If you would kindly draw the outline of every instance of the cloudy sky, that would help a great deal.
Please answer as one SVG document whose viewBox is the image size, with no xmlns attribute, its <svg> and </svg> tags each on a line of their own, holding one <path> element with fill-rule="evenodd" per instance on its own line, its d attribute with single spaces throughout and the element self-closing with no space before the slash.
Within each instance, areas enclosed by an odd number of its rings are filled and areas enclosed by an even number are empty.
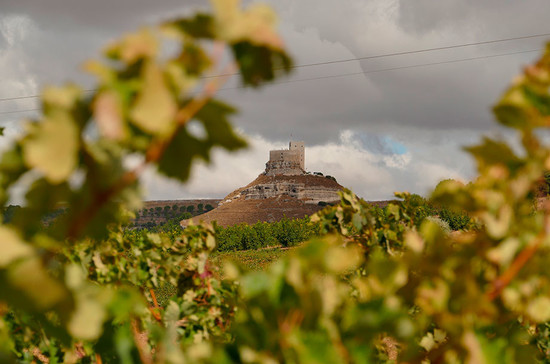
<svg viewBox="0 0 550 364">
<path fill-rule="evenodd" d="M 471 160 L 460 148 L 478 141 L 482 134 L 501 135 L 491 116 L 490 107 L 521 68 L 536 58 L 549 35 L 472 46 L 346 62 L 296 68 L 291 76 L 259 91 L 235 88 L 237 80 L 231 80 L 220 93 L 220 97 L 240 108 L 234 123 L 250 142 L 250 149 L 234 154 L 216 152 L 213 165 L 197 167 L 189 184 L 181 185 L 149 172 L 143 177 L 148 199 L 171 199 L 201 197 L 221 197 L 249 182 L 262 172 L 270 150 L 285 147 L 290 138 L 306 141 L 306 166 L 309 171 L 318 171 L 335 176 L 339 182 L 369 200 L 387 199 L 394 191 L 403 190 L 425 194 L 442 178 L 471 179 L 475 174 Z M 296 65 L 326 62 L 544 34 L 550 34 L 550 7 L 547 0 L 504 1 L 500 0 L 268 0 L 279 15 L 281 33 Z M 127 31 L 209 6 L 206 1 L 148 0 L 0 0 L 0 99 L 38 94 L 44 85 L 61 83 L 72 80 L 92 88 L 91 80 L 80 71 L 83 61 L 97 56 L 104 45 Z M 9 127 L 4 145 L 22 129 L 20 119 L 33 116 L 35 112 L 6 113 L 37 108 L 36 99 L 0 100 L 0 125 Z"/>
</svg>

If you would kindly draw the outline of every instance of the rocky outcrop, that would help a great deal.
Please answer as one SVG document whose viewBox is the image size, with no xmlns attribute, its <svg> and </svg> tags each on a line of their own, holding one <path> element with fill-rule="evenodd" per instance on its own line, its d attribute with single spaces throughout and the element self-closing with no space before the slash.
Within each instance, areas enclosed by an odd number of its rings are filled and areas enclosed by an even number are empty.
<svg viewBox="0 0 550 364">
<path fill-rule="evenodd" d="M 320 202 L 331 202 L 339 199 L 338 192 L 342 187 L 335 183 L 325 183 L 324 177 L 307 175 L 301 176 L 282 176 L 278 175 L 271 178 L 265 178 L 252 185 L 241 190 L 239 194 L 236 198 L 253 199 L 264 199 L 284 195 L 298 199 L 311 204 L 317 204 Z"/>
</svg>

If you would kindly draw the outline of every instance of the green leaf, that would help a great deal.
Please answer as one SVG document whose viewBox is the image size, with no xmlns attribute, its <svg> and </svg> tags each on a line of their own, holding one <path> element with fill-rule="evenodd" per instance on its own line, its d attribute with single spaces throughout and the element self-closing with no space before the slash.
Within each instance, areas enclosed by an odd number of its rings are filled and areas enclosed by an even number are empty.
<svg viewBox="0 0 550 364">
<path fill-rule="evenodd" d="M 227 150 L 232 151 L 246 147 L 246 142 L 239 136 L 235 133 L 230 123 L 228 118 L 232 115 L 236 113 L 236 109 L 218 100 L 212 99 L 196 114 L 195 119 L 199 120 L 203 125 L 206 131 L 208 138 L 207 140 L 209 145 L 214 146 L 219 146 Z"/>
<path fill-rule="evenodd" d="M 478 162 L 481 169 L 496 164 L 504 164 L 510 168 L 513 169 L 517 168 L 522 165 L 522 161 L 516 155 L 512 149 L 505 143 L 500 141 L 496 141 L 489 138 L 485 137 L 482 144 L 476 146 L 464 148 L 465 150 L 472 154 Z"/>
<path fill-rule="evenodd" d="M 210 161 L 210 153 L 212 148 L 218 146 L 228 150 L 234 150 L 242 148 L 246 145 L 243 139 L 234 133 L 227 117 L 236 111 L 234 109 L 216 100 L 211 100 L 196 114 L 195 119 L 201 122 L 207 134 L 205 139 L 199 139 L 191 135 L 186 128 L 181 128 L 176 134 L 159 162 L 158 167 L 159 172 L 169 177 L 177 178 L 182 181 L 186 181 L 189 177 L 192 163 L 196 157 L 208 162 Z"/>
<path fill-rule="evenodd" d="M 189 36 L 196 38 L 203 38 L 210 39 L 214 38 L 215 34 L 215 26 L 214 19 L 211 15 L 203 13 L 197 13 L 194 17 L 190 18 L 185 18 L 163 24 L 163 28 L 168 31 L 175 30 Z"/>
<path fill-rule="evenodd" d="M 291 68 L 292 64 L 291 60 L 284 52 L 272 50 L 266 47 L 258 46 L 248 42 L 238 42 L 232 46 L 233 53 L 240 70 L 241 78 L 244 85 L 258 86 L 263 82 L 273 80 L 276 76 L 276 70 L 280 73 L 288 72 Z"/>
</svg>

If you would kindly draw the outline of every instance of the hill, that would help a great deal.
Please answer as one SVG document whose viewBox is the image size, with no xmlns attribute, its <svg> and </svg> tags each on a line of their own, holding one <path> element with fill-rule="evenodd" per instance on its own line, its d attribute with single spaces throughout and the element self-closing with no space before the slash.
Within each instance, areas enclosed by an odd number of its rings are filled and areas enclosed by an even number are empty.
<svg viewBox="0 0 550 364">
<path fill-rule="evenodd" d="M 278 175 L 270 176 L 262 174 L 251 183 L 230 193 L 219 203 L 218 207 L 206 213 L 188 220 L 182 221 L 182 226 L 188 225 L 191 220 L 196 224 L 200 221 L 209 222 L 217 221 L 221 226 L 228 226 L 240 223 L 254 224 L 259 221 L 272 222 L 280 220 L 284 217 L 291 218 L 302 218 L 318 211 L 328 204 L 339 200 L 338 191 L 344 188 L 333 179 L 317 175 L 306 174 L 300 175 Z"/>
</svg>

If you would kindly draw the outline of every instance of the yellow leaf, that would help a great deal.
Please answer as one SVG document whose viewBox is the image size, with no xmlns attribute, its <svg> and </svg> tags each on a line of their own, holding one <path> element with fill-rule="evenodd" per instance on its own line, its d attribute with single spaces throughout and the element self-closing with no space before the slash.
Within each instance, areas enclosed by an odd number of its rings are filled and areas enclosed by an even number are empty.
<svg viewBox="0 0 550 364">
<path fill-rule="evenodd" d="M 1 226 L 0 227 L 0 268 L 6 267 L 9 264 L 16 260 L 32 256 L 34 252 L 33 248 L 25 242 L 21 238 L 14 230 Z"/>
<path fill-rule="evenodd" d="M 412 251 L 417 254 L 422 252 L 424 248 L 424 241 L 420 235 L 416 231 L 410 230 L 406 232 L 405 237 L 405 245 Z"/>
<path fill-rule="evenodd" d="M 42 309 L 48 309 L 52 307 L 63 299 L 67 293 L 62 284 L 51 277 L 38 258 L 34 258 L 19 263 L 9 270 L 8 278 L 11 284 L 16 287 L 21 291 L 38 307 Z"/>
<path fill-rule="evenodd" d="M 520 241 L 514 237 L 510 237 L 501 242 L 498 246 L 492 248 L 487 251 L 487 259 L 502 266 L 508 265 L 516 254 L 518 249 L 520 246 Z"/>
<path fill-rule="evenodd" d="M 59 183 L 65 180 L 71 175 L 77 164 L 78 140 L 78 130 L 76 125 L 66 112 L 55 111 L 41 123 L 31 125 L 31 130 L 27 139 L 23 141 L 23 155 L 25 163 L 30 167 L 35 168 L 44 174 L 45 178 L 52 183 Z"/>
<path fill-rule="evenodd" d="M 106 83 L 110 83 L 116 79 L 116 73 L 110 68 L 106 65 L 95 60 L 91 60 L 84 63 L 83 67 L 85 71 L 86 71 L 96 76 L 101 82 Z"/>
<path fill-rule="evenodd" d="M 42 98 L 43 102 L 47 105 L 51 105 L 60 107 L 66 109 L 73 107 L 76 102 L 80 99 L 82 92 L 78 86 L 74 85 L 68 85 L 64 87 L 49 87 L 45 88 L 42 94 Z"/>
<path fill-rule="evenodd" d="M 541 296 L 536 298 L 531 301 L 527 308 L 527 313 L 534 321 L 538 323 L 542 323 L 550 320 L 550 297 Z"/>
<path fill-rule="evenodd" d="M 76 309 L 72 314 L 68 326 L 68 328 L 72 335 L 79 339 L 90 340 L 96 339 L 102 332 L 102 326 L 106 316 L 105 309 L 102 304 L 93 299 L 95 297 L 81 297 L 77 296 L 76 303 Z"/>
<path fill-rule="evenodd" d="M 122 140 L 126 135 L 126 131 L 124 126 L 123 111 L 119 97 L 115 92 L 107 91 L 99 94 L 93 106 L 94 116 L 97 123 L 101 135 L 108 139 L 117 140 Z"/>
<path fill-rule="evenodd" d="M 363 255 L 361 250 L 355 245 L 351 245 L 348 247 L 333 247 L 329 250 L 325 256 L 325 260 L 327 268 L 332 272 L 339 274 L 350 271 L 357 268 L 363 259 Z"/>
<path fill-rule="evenodd" d="M 236 43 L 242 41 L 248 41 L 256 45 L 267 46 L 273 49 L 282 49 L 283 43 L 281 39 L 275 30 L 276 22 L 277 18 L 274 12 L 269 6 L 262 4 L 254 4 L 250 6 L 244 11 L 239 10 L 240 0 L 212 0 L 217 22 L 218 34 L 221 38 L 231 43 Z"/>
<path fill-rule="evenodd" d="M 504 237 L 507 233 L 509 231 L 513 216 L 513 212 L 512 208 L 508 205 L 504 205 L 498 210 L 498 215 L 494 215 L 488 212 L 481 214 L 480 217 L 484 220 L 487 232 L 492 238 L 496 239 L 500 239 Z"/>
<path fill-rule="evenodd" d="M 145 28 L 136 33 L 128 34 L 122 41 L 111 46 L 105 51 L 109 54 L 114 54 L 120 58 L 120 59 L 129 64 L 133 63 L 141 58 L 151 58 L 156 56 L 158 52 L 158 41 L 152 33 L 150 29 Z"/>
<path fill-rule="evenodd" d="M 167 135 L 171 130 L 173 126 L 173 121 L 177 108 L 176 103 L 166 84 L 160 69 L 156 64 L 151 62 L 146 65 L 144 71 L 144 84 L 142 89 L 131 112 L 131 119 L 140 128 L 147 132 L 158 135 Z"/>
</svg>

